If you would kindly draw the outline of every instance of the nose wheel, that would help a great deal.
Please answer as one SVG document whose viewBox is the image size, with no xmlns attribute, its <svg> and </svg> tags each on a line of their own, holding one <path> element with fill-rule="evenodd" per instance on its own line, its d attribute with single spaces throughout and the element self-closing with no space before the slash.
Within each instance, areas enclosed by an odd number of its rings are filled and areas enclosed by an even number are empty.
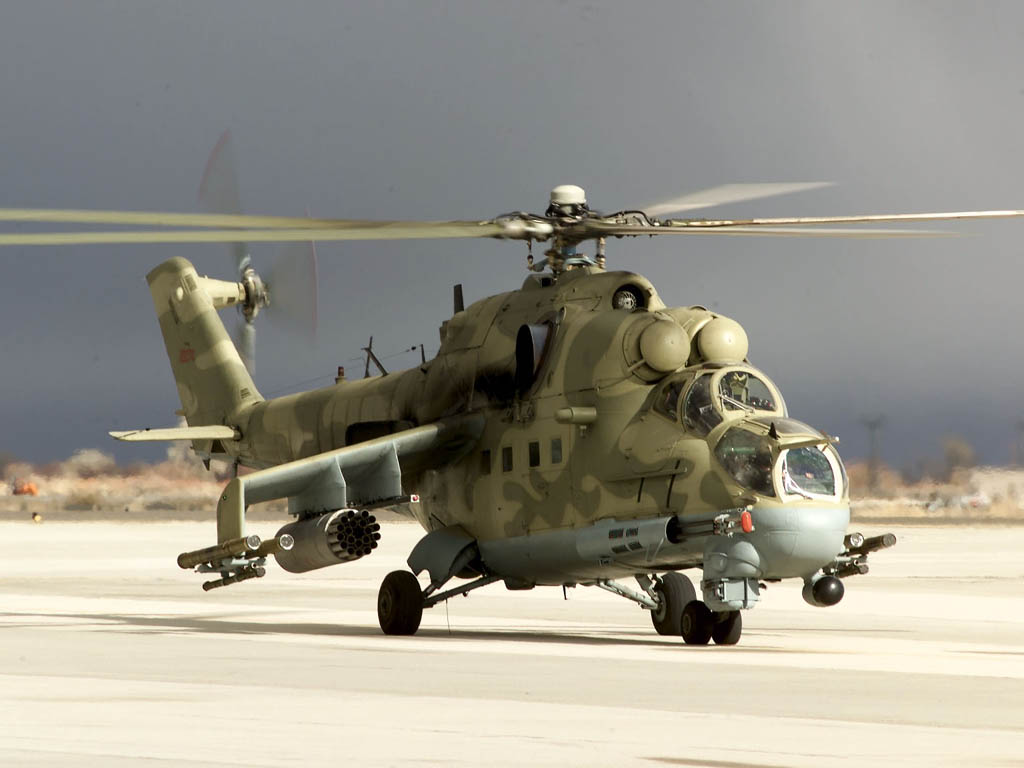
<svg viewBox="0 0 1024 768">
<path fill-rule="evenodd" d="M 734 645 L 738 643 L 742 632 L 742 620 L 740 611 L 731 611 L 726 613 L 714 614 L 716 621 L 712 629 L 712 638 L 717 645 Z"/>
<path fill-rule="evenodd" d="M 739 611 L 733 611 L 717 613 L 711 611 L 703 601 L 693 599 L 685 606 L 681 618 L 681 634 L 686 644 L 693 645 L 706 645 L 713 639 L 717 645 L 733 645 L 739 642 L 742 631 L 742 619 Z"/>
</svg>

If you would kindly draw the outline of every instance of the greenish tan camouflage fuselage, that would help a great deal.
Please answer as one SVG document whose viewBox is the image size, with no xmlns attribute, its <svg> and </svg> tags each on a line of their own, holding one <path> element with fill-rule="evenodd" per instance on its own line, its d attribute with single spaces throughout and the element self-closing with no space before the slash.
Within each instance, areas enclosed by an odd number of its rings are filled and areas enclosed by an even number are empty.
<svg viewBox="0 0 1024 768">
<path fill-rule="evenodd" d="M 422 503 L 409 507 L 428 531 L 457 523 L 479 542 L 586 525 L 598 520 L 644 518 L 670 514 L 697 516 L 751 504 L 782 504 L 739 485 L 714 458 L 713 448 L 724 431 L 748 415 L 743 409 L 730 412 L 707 434 L 699 434 L 654 406 L 669 380 L 682 381 L 723 366 L 703 359 L 695 342 L 675 372 L 648 366 L 640 340 L 645 330 L 655 322 L 675 324 L 691 340 L 718 315 L 700 307 L 666 308 L 648 280 L 636 274 L 585 268 L 568 271 L 555 280 L 547 275 L 531 275 L 520 290 L 481 299 L 442 324 L 439 355 L 420 367 L 270 400 L 262 400 L 217 315 L 216 285 L 207 290 L 189 262 L 174 258 L 154 269 L 148 278 L 188 424 L 226 424 L 241 431 L 240 441 L 194 442 L 195 451 L 256 467 L 278 465 L 450 416 L 481 412 L 486 426 L 476 444 L 453 461 L 445 455 L 402 468 L 404 491 L 419 494 Z M 516 340 L 523 325 L 547 325 L 550 337 L 529 387 L 516 380 Z M 556 414 L 567 407 L 594 408 L 593 423 L 567 423 Z M 613 296 L 625 286 L 639 298 L 638 309 L 614 309 Z M 792 509 L 822 506 L 822 501 L 789 500 Z M 780 399 L 765 416 L 786 416 Z M 832 506 L 846 506 L 845 487 Z M 729 365 L 754 372 L 740 359 Z M 808 429 L 809 439 L 821 435 Z"/>
</svg>

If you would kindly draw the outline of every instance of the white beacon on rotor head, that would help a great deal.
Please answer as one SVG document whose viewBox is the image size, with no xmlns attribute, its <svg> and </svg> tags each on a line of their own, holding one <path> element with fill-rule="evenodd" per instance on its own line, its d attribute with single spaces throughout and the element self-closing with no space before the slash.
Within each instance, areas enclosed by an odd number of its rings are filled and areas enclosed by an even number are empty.
<svg viewBox="0 0 1024 768">
<path fill-rule="evenodd" d="M 550 204 L 559 206 L 576 205 L 586 205 L 585 191 L 581 187 L 574 185 L 559 185 L 552 189 L 550 196 Z"/>
</svg>

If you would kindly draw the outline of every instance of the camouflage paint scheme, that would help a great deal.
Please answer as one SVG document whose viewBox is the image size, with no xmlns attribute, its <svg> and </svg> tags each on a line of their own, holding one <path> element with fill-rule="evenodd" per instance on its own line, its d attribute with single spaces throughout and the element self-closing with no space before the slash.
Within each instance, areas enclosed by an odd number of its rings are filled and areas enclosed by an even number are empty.
<svg viewBox="0 0 1024 768">
<path fill-rule="evenodd" d="M 637 520 L 675 515 L 704 521 L 724 510 L 752 507 L 767 527 L 758 576 L 808 576 L 839 552 L 849 518 L 845 476 L 831 499 L 758 493 L 738 482 L 713 455 L 722 435 L 738 425 L 760 438 L 775 432 L 774 419 L 789 426 L 787 434 L 770 437 L 774 457 L 789 444 L 820 444 L 843 470 L 823 433 L 788 419 L 781 396 L 769 379 L 746 363 L 746 337 L 739 325 L 701 307 L 667 308 L 646 277 L 583 266 L 558 275 L 530 274 L 520 290 L 481 299 L 441 325 L 441 347 L 435 359 L 411 369 L 268 400 L 259 395 L 216 311 L 240 300 L 238 284 L 198 277 L 190 262 L 175 257 L 147 275 L 188 425 L 225 424 L 241 432 L 239 441 L 194 441 L 196 453 L 259 468 L 283 464 L 448 417 L 481 413 L 484 427 L 475 445 L 453 457 L 443 451 L 402 461 L 402 489 L 420 495 L 421 503 L 399 507 L 429 531 L 457 524 L 481 544 L 582 528 L 604 520 Z M 720 423 L 707 433 L 660 406 L 673 383 L 682 392 L 702 374 L 711 373 L 713 388 L 729 370 L 756 376 L 771 390 L 770 409 L 729 408 L 718 402 Z M 653 571 L 649 560 L 642 568 L 627 564 L 551 573 L 552 566 L 522 564 L 519 575 L 534 583 L 556 583 Z M 793 534 L 810 520 L 826 520 L 825 552 L 800 559 Z M 706 536 L 654 564 L 664 569 L 699 566 L 708 556 Z M 517 370 L 517 339 L 526 325 L 538 329 L 533 356 L 537 370 Z M 635 298 L 635 308 L 615 308 L 612 301 L 624 290 Z M 566 417 L 565 408 L 594 409 L 593 419 Z M 502 465 L 511 450 L 511 468 Z"/>
</svg>

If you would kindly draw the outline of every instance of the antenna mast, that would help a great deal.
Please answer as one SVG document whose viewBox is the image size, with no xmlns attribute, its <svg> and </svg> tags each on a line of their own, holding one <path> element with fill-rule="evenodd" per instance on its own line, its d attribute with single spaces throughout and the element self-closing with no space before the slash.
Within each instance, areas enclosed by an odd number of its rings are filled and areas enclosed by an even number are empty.
<svg viewBox="0 0 1024 768">
<path fill-rule="evenodd" d="M 861 423 L 867 428 L 869 435 L 868 483 L 870 492 L 876 493 L 878 489 L 878 477 L 880 462 L 878 435 L 885 422 L 885 417 L 880 414 L 870 417 L 862 418 Z"/>
</svg>

